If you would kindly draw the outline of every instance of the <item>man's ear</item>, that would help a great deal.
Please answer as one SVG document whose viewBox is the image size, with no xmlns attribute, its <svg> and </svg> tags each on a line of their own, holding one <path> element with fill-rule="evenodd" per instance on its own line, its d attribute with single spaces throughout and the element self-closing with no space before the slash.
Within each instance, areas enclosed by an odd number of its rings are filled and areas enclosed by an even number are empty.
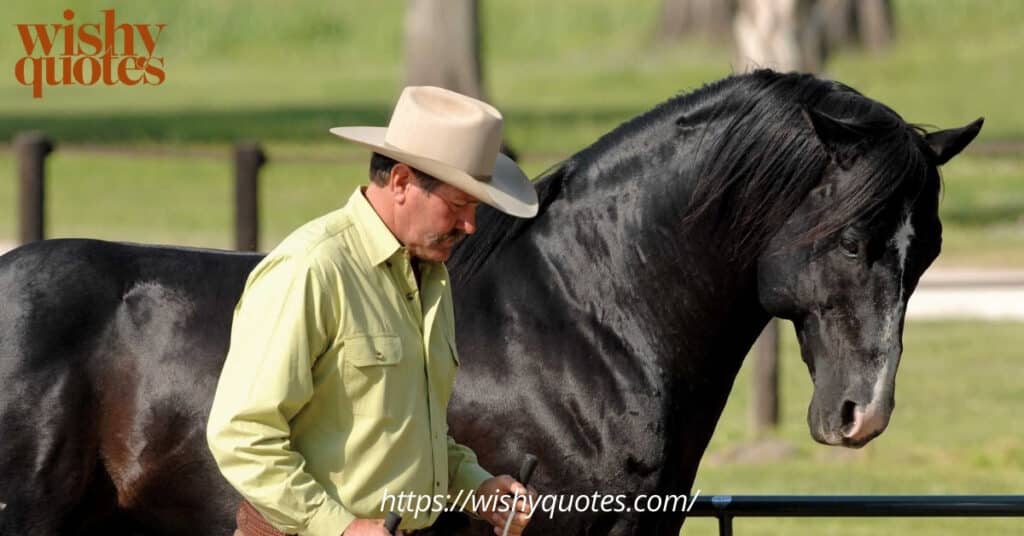
<svg viewBox="0 0 1024 536">
<path fill-rule="evenodd" d="M 389 178 L 388 188 L 397 203 L 401 204 L 405 202 L 406 197 L 414 179 L 414 172 L 408 165 L 401 163 L 397 163 L 392 166 Z"/>
</svg>

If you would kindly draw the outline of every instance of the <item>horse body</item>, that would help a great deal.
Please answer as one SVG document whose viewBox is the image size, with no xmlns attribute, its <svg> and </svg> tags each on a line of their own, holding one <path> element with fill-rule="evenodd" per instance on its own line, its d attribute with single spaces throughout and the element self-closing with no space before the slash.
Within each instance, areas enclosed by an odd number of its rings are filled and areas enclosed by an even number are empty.
<svg viewBox="0 0 1024 536">
<path fill-rule="evenodd" d="M 185 534 L 203 526 L 212 534 L 231 534 L 237 495 L 220 476 L 205 446 L 205 424 L 227 346 L 231 315 L 248 271 L 258 262 L 260 255 L 117 244 L 87 240 L 53 240 L 24 246 L 0 258 L 0 283 L 4 298 L 0 313 L 0 374 L 4 388 L 0 393 L 0 428 L 3 438 L 0 456 L 0 501 L 9 505 L 0 515 L 0 535 L 149 532 L 144 527 L 160 527 L 158 534 Z"/>
<path fill-rule="evenodd" d="M 666 103 L 609 134 L 537 181 L 542 210 L 534 221 L 515 221 L 483 207 L 478 217 L 479 231 L 461 244 L 450 261 L 462 368 L 449 410 L 451 434 L 474 449 L 491 472 L 513 473 L 527 451 L 541 458 L 533 483 L 545 494 L 687 494 L 746 351 L 772 315 L 793 320 L 816 390 L 807 416 L 813 437 L 824 443 L 859 447 L 883 430 L 892 409 L 892 383 L 900 353 L 904 306 L 922 272 L 939 252 L 938 167 L 974 138 L 981 124 L 923 136 L 888 109 L 843 86 L 803 76 L 761 72 L 732 78 Z M 167 534 L 229 534 L 237 495 L 225 485 L 205 448 L 202 431 L 227 345 L 231 312 L 247 274 L 259 256 L 75 241 L 53 241 L 27 246 L 0 259 L 0 346 L 3 350 L 0 426 L 0 472 L 18 476 L 1 484 L 0 534 L 64 534 L 84 530 L 84 514 L 123 513 L 106 521 L 107 533 L 128 530 L 113 523 L 128 520 L 140 531 Z M 684 512 L 591 511 L 535 516 L 530 531 L 540 534 L 676 534 Z M 442 516 L 432 533 L 488 534 L 461 516 Z"/>
</svg>

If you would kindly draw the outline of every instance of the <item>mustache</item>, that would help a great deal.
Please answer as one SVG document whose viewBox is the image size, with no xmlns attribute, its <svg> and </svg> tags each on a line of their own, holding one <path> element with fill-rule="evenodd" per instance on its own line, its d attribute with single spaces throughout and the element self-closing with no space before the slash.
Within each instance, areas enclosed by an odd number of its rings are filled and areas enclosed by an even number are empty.
<svg viewBox="0 0 1024 536">
<path fill-rule="evenodd" d="M 428 238 L 428 246 L 438 246 L 447 243 L 454 245 L 466 237 L 466 233 L 459 230 L 453 230 L 442 235 L 436 235 Z"/>
</svg>

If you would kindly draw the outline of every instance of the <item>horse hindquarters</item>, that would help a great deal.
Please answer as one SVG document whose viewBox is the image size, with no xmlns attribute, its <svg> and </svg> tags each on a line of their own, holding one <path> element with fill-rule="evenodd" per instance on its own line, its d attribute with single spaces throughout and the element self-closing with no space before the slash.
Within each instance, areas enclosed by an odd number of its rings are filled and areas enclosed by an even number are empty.
<svg viewBox="0 0 1024 536">
<path fill-rule="evenodd" d="M 142 534 L 224 536 L 232 533 L 238 496 L 220 475 L 204 442 L 204 426 L 227 344 L 231 313 L 247 274 L 261 257 L 125 245 L 91 240 L 51 240 L 30 244 L 0 257 L 0 504 L 0 536 L 71 534 L 137 535 Z M 204 286 L 195 281 L 215 281 Z"/>
<path fill-rule="evenodd" d="M 141 536 L 136 524 L 117 510 L 117 492 L 99 460 L 97 435 L 92 427 L 94 420 L 88 405 L 75 403 L 80 398 L 75 390 L 63 387 L 51 389 L 46 393 L 34 393 L 23 382 L 5 381 L 5 388 L 0 395 L 0 473 L 0 503 L 0 536 L 112 535 Z M 10 395 L 15 392 L 30 395 L 13 402 Z"/>
<path fill-rule="evenodd" d="M 3 388 L 0 392 L 0 436 L 0 501 L 6 505 L 0 513 L 0 535 L 35 535 L 64 534 L 75 519 L 85 521 L 77 507 L 92 482 L 97 465 L 95 432 L 88 428 L 92 419 L 81 386 L 75 384 L 76 374 L 70 370 L 50 370 L 40 374 L 9 373 L 27 357 L 20 349 L 11 350 L 9 333 L 1 333 L 0 341 L 5 349 L 3 363 Z M 97 510 L 103 509 L 103 503 L 108 501 L 95 501 L 93 505 Z"/>
<path fill-rule="evenodd" d="M 0 512 L 0 535 L 40 535 L 73 533 L 70 523 L 87 521 L 76 507 L 91 486 L 98 465 L 97 448 L 98 441 L 85 372 L 73 349 L 63 344 L 61 334 L 52 332 L 54 289 L 34 276 L 39 264 L 32 251 L 15 251 L 0 260 L 0 424 L 0 500 L 5 506 Z M 93 511 L 101 511 L 109 500 L 98 500 L 91 505 Z"/>
</svg>

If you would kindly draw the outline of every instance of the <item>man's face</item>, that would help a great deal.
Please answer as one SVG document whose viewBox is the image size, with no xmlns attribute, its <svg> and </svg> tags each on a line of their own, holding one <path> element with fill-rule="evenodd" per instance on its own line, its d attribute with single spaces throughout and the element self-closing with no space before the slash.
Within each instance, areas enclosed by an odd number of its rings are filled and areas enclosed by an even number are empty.
<svg viewBox="0 0 1024 536">
<path fill-rule="evenodd" d="M 413 177 L 405 189 L 404 202 L 400 204 L 396 218 L 401 222 L 402 236 L 398 237 L 404 244 L 412 256 L 424 260 L 442 262 L 449 258 L 454 247 L 461 239 L 475 231 L 475 216 L 479 200 L 450 185 L 443 183 L 430 192 L 422 188 L 419 178 Z"/>
</svg>

